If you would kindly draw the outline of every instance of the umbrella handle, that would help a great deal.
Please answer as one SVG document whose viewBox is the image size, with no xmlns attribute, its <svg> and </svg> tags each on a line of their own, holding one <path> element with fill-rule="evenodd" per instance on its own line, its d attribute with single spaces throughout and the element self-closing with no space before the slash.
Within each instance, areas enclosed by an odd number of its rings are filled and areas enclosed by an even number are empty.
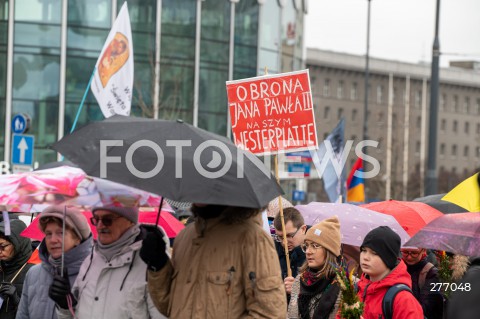
<svg viewBox="0 0 480 319">
<path fill-rule="evenodd" d="M 63 213 L 62 232 L 62 242 L 61 261 L 61 276 L 63 276 L 64 272 L 64 261 L 65 243 L 65 233 L 66 215 L 66 204 L 64 207 Z"/>
<path fill-rule="evenodd" d="M 162 196 L 161 199 L 157 215 L 155 224 L 157 227 L 159 220 L 160 216 L 162 207 L 163 205 L 164 200 L 164 196 Z"/>
</svg>

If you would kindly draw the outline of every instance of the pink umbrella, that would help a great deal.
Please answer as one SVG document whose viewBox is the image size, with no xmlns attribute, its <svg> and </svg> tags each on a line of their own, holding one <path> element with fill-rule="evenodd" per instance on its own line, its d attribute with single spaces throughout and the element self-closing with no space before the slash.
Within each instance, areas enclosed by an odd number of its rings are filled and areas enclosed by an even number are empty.
<svg viewBox="0 0 480 319">
<path fill-rule="evenodd" d="M 161 196 L 131 187 L 99 178 L 87 176 L 81 169 L 68 166 L 63 166 L 54 168 L 24 173 L 0 176 L 0 207 L 11 212 L 38 212 L 43 210 L 46 206 L 58 204 L 83 207 L 87 208 L 97 206 L 109 205 L 124 206 L 157 207 L 161 204 Z"/>
<path fill-rule="evenodd" d="M 445 215 L 434 220 L 428 224 L 412 237 L 407 244 L 410 246 L 419 247 L 451 252 L 451 253 L 469 256 L 480 256 L 480 213 L 459 213 L 453 214 Z"/>
<path fill-rule="evenodd" d="M 342 236 L 342 243 L 348 244 L 354 246 L 360 246 L 364 238 L 370 230 L 380 226 L 388 226 L 400 236 L 403 245 L 410 237 L 395 219 L 391 216 L 383 214 L 364 208 L 350 204 L 338 203 L 332 203 L 312 202 L 307 205 L 299 205 L 295 206 L 302 214 L 306 224 L 313 225 L 321 221 L 334 215 L 337 215 L 340 222 L 340 229 Z"/>
<path fill-rule="evenodd" d="M 158 224 L 160 226 L 165 230 L 166 234 L 169 238 L 175 238 L 178 234 L 185 226 L 175 218 L 170 212 L 166 210 L 162 210 L 160 216 Z M 37 216 L 32 222 L 23 232 L 22 230 L 21 236 L 29 238 L 40 241 L 44 239 L 44 233 L 38 228 L 39 219 Z M 157 217 L 158 209 L 145 209 L 141 208 L 139 214 L 139 223 L 143 224 L 147 224 L 154 225 Z M 97 239 L 97 234 L 96 227 L 91 224 L 90 218 L 92 217 L 92 213 L 89 211 L 83 211 L 83 213 L 87 219 L 93 234 L 94 239 Z"/>
</svg>

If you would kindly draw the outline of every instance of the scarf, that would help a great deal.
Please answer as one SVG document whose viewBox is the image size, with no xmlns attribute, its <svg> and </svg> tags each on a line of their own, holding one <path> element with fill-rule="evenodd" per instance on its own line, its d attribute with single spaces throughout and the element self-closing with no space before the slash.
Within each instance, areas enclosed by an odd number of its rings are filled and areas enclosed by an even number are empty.
<svg viewBox="0 0 480 319">
<path fill-rule="evenodd" d="M 115 256 L 122 253 L 123 251 L 128 249 L 129 246 L 135 242 L 137 238 L 141 231 L 138 225 L 134 225 L 127 230 L 119 239 L 112 243 L 107 245 L 104 245 L 97 241 L 97 251 L 106 258 L 107 261 L 109 261 Z"/>
<path fill-rule="evenodd" d="M 315 272 L 309 269 L 305 270 L 300 277 L 300 292 L 298 298 L 298 306 L 300 318 L 305 319 L 324 319 L 328 318 L 334 308 L 340 289 L 337 284 L 331 284 L 336 276 L 326 277 L 317 277 Z M 313 317 L 309 316 L 313 310 Z"/>
<path fill-rule="evenodd" d="M 52 265 L 52 269 L 54 269 L 54 273 L 58 273 L 56 272 L 58 271 L 56 270 L 61 268 L 61 257 L 56 259 L 54 259 L 50 254 L 48 257 L 48 262 Z M 58 272 L 59 273 L 60 273 L 60 269 Z"/>
</svg>

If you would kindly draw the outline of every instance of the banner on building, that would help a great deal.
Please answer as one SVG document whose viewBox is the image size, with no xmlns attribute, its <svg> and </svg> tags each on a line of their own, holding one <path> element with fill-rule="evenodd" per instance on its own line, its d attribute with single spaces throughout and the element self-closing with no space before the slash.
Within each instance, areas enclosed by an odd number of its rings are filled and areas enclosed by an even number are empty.
<svg viewBox="0 0 480 319">
<path fill-rule="evenodd" d="M 127 2 L 125 2 L 122 7 L 118 15 L 108 36 L 97 62 L 93 80 L 91 85 L 91 89 L 105 117 L 107 118 L 115 114 L 130 116 L 133 85 L 134 68 L 133 49 L 130 20 L 128 11 Z"/>
<path fill-rule="evenodd" d="M 317 138 L 308 70 L 273 75 L 269 75 L 233 81 L 227 81 L 227 91 L 233 138 L 236 145 L 257 155 L 264 155 L 294 151 L 298 151 L 317 148 Z"/>
</svg>

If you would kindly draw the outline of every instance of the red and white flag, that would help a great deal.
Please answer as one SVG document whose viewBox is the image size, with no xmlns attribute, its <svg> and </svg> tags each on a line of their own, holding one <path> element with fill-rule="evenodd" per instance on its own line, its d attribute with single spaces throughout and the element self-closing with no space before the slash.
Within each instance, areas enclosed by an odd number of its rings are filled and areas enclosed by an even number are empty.
<svg viewBox="0 0 480 319">
<path fill-rule="evenodd" d="M 107 118 L 115 114 L 126 115 L 130 115 L 133 85 L 134 67 L 132 37 L 127 2 L 125 2 L 122 7 L 117 17 L 109 34 L 96 64 L 95 74 L 91 85 L 91 89 L 99 104 L 103 114 Z"/>
</svg>

